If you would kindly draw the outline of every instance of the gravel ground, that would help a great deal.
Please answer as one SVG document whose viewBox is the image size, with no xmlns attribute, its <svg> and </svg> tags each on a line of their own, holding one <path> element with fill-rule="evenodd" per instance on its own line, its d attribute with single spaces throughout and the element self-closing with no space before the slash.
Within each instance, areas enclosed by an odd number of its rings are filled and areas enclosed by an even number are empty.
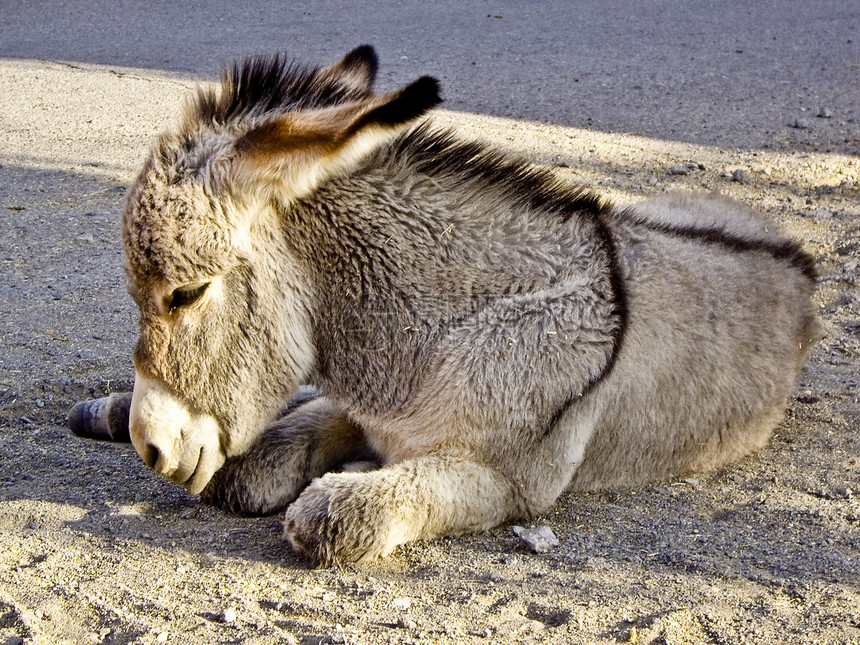
<svg viewBox="0 0 860 645">
<path fill-rule="evenodd" d="M 539 161 L 621 203 L 667 190 L 717 190 L 741 199 L 764 213 L 818 256 L 822 284 L 816 297 L 828 336 L 812 353 L 786 417 L 767 448 L 734 467 L 695 479 L 662 481 L 642 489 L 564 496 L 550 513 L 533 521 L 550 527 L 561 543 L 544 554 L 533 554 L 507 525 L 476 536 L 407 545 L 374 567 L 310 570 L 282 543 L 279 519 L 234 517 L 208 507 L 147 470 L 130 446 L 82 441 L 64 428 L 65 412 L 76 400 L 131 388 L 135 312 L 125 290 L 117 221 L 123 194 L 151 138 L 176 112 L 191 81 L 183 76 L 114 67 L 0 60 L 0 86 L 16 89 L 0 96 L 0 347 L 0 643 L 618 643 L 860 643 L 860 293 L 857 286 L 860 239 L 860 126 L 853 115 L 812 109 L 784 122 L 769 149 L 739 126 L 735 147 L 686 143 L 452 112 L 439 113 L 438 120 Z"/>
</svg>

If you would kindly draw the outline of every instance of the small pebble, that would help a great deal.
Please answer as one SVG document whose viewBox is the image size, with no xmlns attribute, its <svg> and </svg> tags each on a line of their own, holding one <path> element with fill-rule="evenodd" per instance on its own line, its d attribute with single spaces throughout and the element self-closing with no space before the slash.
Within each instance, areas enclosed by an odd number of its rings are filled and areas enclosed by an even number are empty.
<svg viewBox="0 0 860 645">
<path fill-rule="evenodd" d="M 799 403 L 808 404 L 812 404 L 816 403 L 820 401 L 820 397 L 816 395 L 810 390 L 806 390 L 799 394 L 795 398 Z"/>
<path fill-rule="evenodd" d="M 219 621 L 223 623 L 227 624 L 231 623 L 235 621 L 237 617 L 236 611 L 232 607 L 228 607 L 223 610 L 219 615 Z"/>
<path fill-rule="evenodd" d="M 821 106 L 817 114 L 817 117 L 822 118 L 831 118 L 832 114 L 829 108 L 824 106 Z"/>
<path fill-rule="evenodd" d="M 747 177 L 747 171 L 743 169 L 737 169 L 732 172 L 731 179 L 734 182 L 742 183 L 746 181 Z"/>
<path fill-rule="evenodd" d="M 410 609 L 412 602 L 409 598 L 400 597 L 393 600 L 393 606 L 397 609 L 401 611 L 406 611 Z"/>
<path fill-rule="evenodd" d="M 165 632 L 160 632 L 156 638 L 156 641 L 160 643 L 166 642 L 168 639 L 168 632 L 164 631 Z"/>
<path fill-rule="evenodd" d="M 689 175 L 689 167 L 675 165 L 670 167 L 670 173 L 673 175 Z"/>
<path fill-rule="evenodd" d="M 413 630 L 417 628 L 417 623 L 413 620 L 405 616 L 400 616 L 397 621 L 396 624 L 398 628 Z"/>
<path fill-rule="evenodd" d="M 560 545 L 559 541 L 549 526 L 545 525 L 540 525 L 533 528 L 526 528 L 518 526 L 513 527 L 513 531 L 534 553 L 544 553 Z"/>
<path fill-rule="evenodd" d="M 804 119 L 796 119 L 790 126 L 796 129 L 809 129 L 810 125 L 808 121 Z"/>
</svg>

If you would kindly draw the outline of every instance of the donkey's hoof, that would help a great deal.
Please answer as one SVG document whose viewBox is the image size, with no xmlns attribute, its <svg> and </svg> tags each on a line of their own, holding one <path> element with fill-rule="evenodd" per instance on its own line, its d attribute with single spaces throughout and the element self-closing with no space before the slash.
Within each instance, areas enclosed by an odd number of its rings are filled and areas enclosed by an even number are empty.
<svg viewBox="0 0 860 645">
<path fill-rule="evenodd" d="M 99 399 L 79 402 L 72 407 L 67 416 L 67 425 L 75 435 L 85 438 L 109 441 L 113 439 L 108 428 L 106 411 L 107 403 L 107 397 Z"/>
<path fill-rule="evenodd" d="M 311 483 L 293 504 L 287 508 L 284 520 L 284 535 L 294 550 L 323 567 L 336 563 L 367 563 L 385 556 L 400 542 L 395 534 L 390 508 L 386 507 L 386 500 L 372 484 L 369 473 L 330 473 Z"/>
<path fill-rule="evenodd" d="M 334 539 L 331 530 L 331 520 L 329 516 L 329 498 L 325 490 L 313 490 L 316 482 L 287 509 L 284 521 L 284 535 L 294 551 L 320 567 L 327 567 L 335 561 Z"/>
<path fill-rule="evenodd" d="M 67 423 L 72 432 L 76 435 L 84 438 L 120 442 L 130 442 L 129 425 L 129 413 L 132 397 L 132 393 L 112 393 L 110 396 L 76 403 L 70 410 L 67 416 Z"/>
</svg>

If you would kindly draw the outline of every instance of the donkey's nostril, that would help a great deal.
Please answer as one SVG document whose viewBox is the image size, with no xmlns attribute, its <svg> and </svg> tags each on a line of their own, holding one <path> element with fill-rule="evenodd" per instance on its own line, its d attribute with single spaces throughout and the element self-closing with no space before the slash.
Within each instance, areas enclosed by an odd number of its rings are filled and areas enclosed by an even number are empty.
<svg viewBox="0 0 860 645">
<path fill-rule="evenodd" d="M 158 448 L 152 444 L 146 443 L 142 457 L 145 464 L 150 468 L 154 469 L 160 457 L 160 452 Z"/>
</svg>

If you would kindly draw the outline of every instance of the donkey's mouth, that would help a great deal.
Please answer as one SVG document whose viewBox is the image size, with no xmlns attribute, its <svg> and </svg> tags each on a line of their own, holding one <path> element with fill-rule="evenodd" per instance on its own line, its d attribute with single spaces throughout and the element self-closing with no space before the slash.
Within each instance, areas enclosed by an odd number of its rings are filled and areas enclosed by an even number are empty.
<svg viewBox="0 0 860 645">
<path fill-rule="evenodd" d="M 186 449 L 185 454 L 176 467 L 162 466 L 160 461 L 153 465 L 148 463 L 152 469 L 161 474 L 170 481 L 183 486 L 189 493 L 198 494 L 203 490 L 218 469 L 223 465 L 225 458 L 221 450 L 214 450 L 206 445 L 201 445 L 196 450 L 192 448 Z"/>
<path fill-rule="evenodd" d="M 201 446 L 194 469 L 189 477 L 184 482 L 178 482 L 188 489 L 194 488 L 195 480 L 206 475 L 203 471 L 203 460 L 205 449 L 206 448 Z M 207 483 L 210 478 L 211 480 L 211 474 L 207 479 Z"/>
<path fill-rule="evenodd" d="M 215 454 L 205 446 L 201 446 L 196 464 L 193 471 L 186 481 L 180 482 L 176 482 L 183 485 L 190 494 L 199 494 L 209 482 L 215 473 L 223 464 L 225 460 L 223 454 L 220 450 Z"/>
</svg>

